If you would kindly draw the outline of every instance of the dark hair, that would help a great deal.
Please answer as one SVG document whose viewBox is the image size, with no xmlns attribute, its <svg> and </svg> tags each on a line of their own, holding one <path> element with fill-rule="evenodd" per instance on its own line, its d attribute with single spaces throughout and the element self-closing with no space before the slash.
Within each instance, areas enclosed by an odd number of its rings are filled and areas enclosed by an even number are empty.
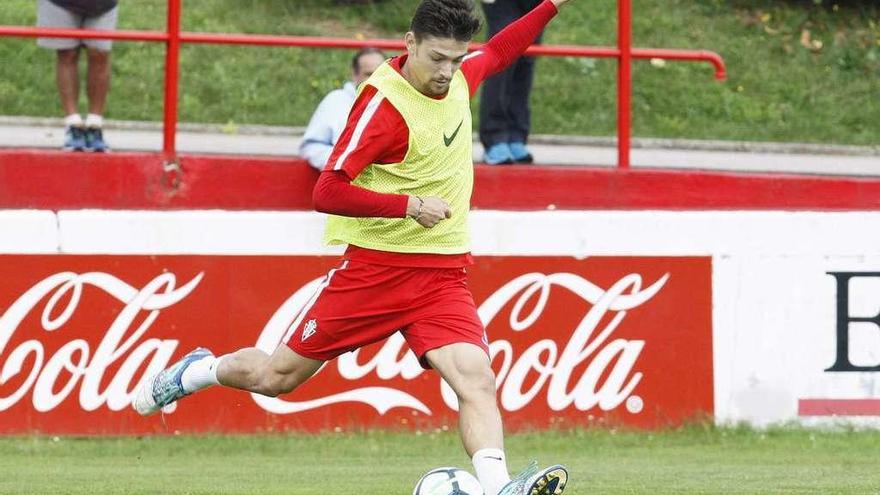
<svg viewBox="0 0 880 495">
<path fill-rule="evenodd" d="M 352 70 L 355 72 L 359 72 L 359 65 L 360 59 L 364 56 L 373 54 L 377 54 L 385 58 L 385 54 L 377 48 L 371 47 L 365 47 L 358 51 L 353 57 L 351 61 Z"/>
<path fill-rule="evenodd" d="M 428 35 L 439 38 L 452 38 L 458 41 L 470 41 L 480 29 L 481 21 L 474 12 L 475 8 L 473 0 L 422 0 L 416 10 L 411 23 L 410 30 L 415 34 L 417 41 Z"/>
</svg>

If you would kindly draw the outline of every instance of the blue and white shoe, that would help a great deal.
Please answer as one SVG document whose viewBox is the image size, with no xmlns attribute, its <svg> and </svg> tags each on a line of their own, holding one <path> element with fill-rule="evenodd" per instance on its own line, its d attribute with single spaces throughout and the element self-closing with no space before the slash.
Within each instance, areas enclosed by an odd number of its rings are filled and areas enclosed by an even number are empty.
<svg viewBox="0 0 880 495">
<path fill-rule="evenodd" d="M 556 465 L 540 470 L 538 468 L 536 462 L 532 462 L 525 470 L 516 476 L 506 485 L 501 490 L 498 495 L 562 495 L 568 480 L 568 473 L 565 467 L 560 465 Z"/>
<path fill-rule="evenodd" d="M 85 147 L 86 151 L 95 152 L 107 152 L 109 147 L 104 139 L 102 129 L 98 127 L 90 127 L 85 129 Z"/>
<path fill-rule="evenodd" d="M 534 159 L 533 156 L 523 142 L 514 142 L 509 144 L 509 148 L 513 157 L 513 160 L 517 163 L 533 163 Z"/>
<path fill-rule="evenodd" d="M 181 380 L 183 372 L 194 362 L 213 355 L 209 350 L 202 348 L 197 348 L 186 355 L 180 360 L 143 383 L 137 392 L 131 406 L 142 416 L 150 415 L 170 404 L 189 394 L 185 392 Z"/>
<path fill-rule="evenodd" d="M 514 163 L 514 158 L 507 143 L 497 143 L 485 150 L 483 160 L 486 164 L 495 165 Z"/>
<path fill-rule="evenodd" d="M 80 126 L 70 126 L 65 129 L 65 139 L 63 149 L 67 151 L 84 151 L 86 147 L 86 132 L 84 127 Z"/>
</svg>

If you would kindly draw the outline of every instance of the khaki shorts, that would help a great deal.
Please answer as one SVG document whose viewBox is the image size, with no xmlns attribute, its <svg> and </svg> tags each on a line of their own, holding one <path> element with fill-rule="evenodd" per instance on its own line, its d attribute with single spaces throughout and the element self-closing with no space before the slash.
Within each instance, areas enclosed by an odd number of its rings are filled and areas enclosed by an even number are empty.
<svg viewBox="0 0 880 495">
<path fill-rule="evenodd" d="M 56 5 L 48 0 L 38 0 L 37 13 L 37 26 L 53 28 L 115 30 L 117 22 L 118 6 L 100 16 L 94 17 L 87 17 L 76 14 Z M 37 44 L 42 47 L 57 50 L 75 49 L 82 45 L 99 51 L 110 52 L 112 45 L 112 40 L 62 38 L 38 38 Z"/>
</svg>

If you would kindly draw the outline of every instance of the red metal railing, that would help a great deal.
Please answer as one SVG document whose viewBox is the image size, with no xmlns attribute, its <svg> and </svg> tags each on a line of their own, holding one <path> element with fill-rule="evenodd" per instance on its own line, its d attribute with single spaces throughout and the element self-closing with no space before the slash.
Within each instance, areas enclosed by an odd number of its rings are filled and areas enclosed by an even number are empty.
<svg viewBox="0 0 880 495">
<path fill-rule="evenodd" d="M 324 37 L 198 33 L 180 32 L 181 0 L 168 0 L 167 31 L 105 31 L 7 26 L 0 26 L 0 37 L 47 37 L 159 42 L 166 43 L 165 89 L 162 157 L 167 168 L 174 169 L 178 163 L 176 151 L 176 135 L 179 71 L 179 53 L 181 44 L 188 43 L 347 49 L 354 49 L 371 46 L 383 49 L 401 50 L 405 49 L 403 41 L 382 39 L 364 40 Z M 631 69 L 632 59 L 661 59 L 679 61 L 701 61 L 711 63 L 715 69 L 715 78 L 723 81 L 726 77 L 726 68 L 721 56 L 711 51 L 640 48 L 631 48 L 631 0 L 618 0 L 618 47 L 596 47 L 561 45 L 543 45 L 530 47 L 525 53 L 536 56 L 611 58 L 618 59 L 618 166 L 624 168 L 630 166 L 631 112 L 631 98 L 632 86 Z M 471 48 L 478 49 L 483 44 L 473 43 Z"/>
<path fill-rule="evenodd" d="M 618 166 L 627 169 L 630 165 L 631 115 L 631 59 L 632 55 L 631 36 L 631 0 L 618 0 L 618 48 L 619 52 L 618 61 Z"/>
</svg>

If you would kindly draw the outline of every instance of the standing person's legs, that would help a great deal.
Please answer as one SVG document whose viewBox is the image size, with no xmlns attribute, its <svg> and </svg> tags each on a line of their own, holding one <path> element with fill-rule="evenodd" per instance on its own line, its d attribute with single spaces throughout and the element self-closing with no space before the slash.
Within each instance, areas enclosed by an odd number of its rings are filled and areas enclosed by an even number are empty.
<svg viewBox="0 0 880 495">
<path fill-rule="evenodd" d="M 82 42 L 87 47 L 88 63 L 87 91 L 89 102 L 89 113 L 99 116 L 103 115 L 110 86 L 111 67 L 110 62 L 110 54 L 112 47 L 112 40 L 87 39 Z M 85 18 L 82 23 L 82 28 L 106 31 L 115 30 L 118 19 L 118 6 L 99 16 Z"/>
<path fill-rule="evenodd" d="M 83 122 L 78 112 L 79 85 L 78 66 L 80 40 L 63 38 L 38 38 L 37 42 L 38 46 L 56 51 L 56 80 L 61 106 L 65 116 L 65 138 L 64 149 L 80 151 L 85 148 L 85 132 L 83 128 Z M 82 17 L 54 4 L 48 0 L 37 0 L 37 27 L 66 28 L 81 28 Z"/>
<path fill-rule="evenodd" d="M 85 121 L 87 149 L 91 151 L 103 152 L 108 148 L 103 136 L 103 116 L 110 85 L 111 75 L 110 54 L 112 47 L 112 40 L 84 40 L 87 50 L 88 59 L 87 80 L 87 90 L 89 110 Z M 118 6 L 99 16 L 86 18 L 83 23 L 83 28 L 110 31 L 116 28 L 118 16 Z"/>
<path fill-rule="evenodd" d="M 99 115 L 103 115 L 110 84 L 110 52 L 87 48 L 87 55 L 88 64 L 87 73 L 87 82 L 88 110 L 90 114 Z"/>
<path fill-rule="evenodd" d="M 480 103 L 480 112 L 479 135 L 485 151 L 484 160 L 490 164 L 510 163 L 514 160 L 506 146 L 509 141 L 510 118 L 507 112 L 507 101 L 509 97 L 509 91 L 513 75 L 513 67 L 508 67 L 503 71 L 485 80 L 483 84 Z"/>
<path fill-rule="evenodd" d="M 62 108 L 66 117 L 73 115 L 79 116 L 78 111 L 79 83 L 78 63 L 79 59 L 79 48 L 61 49 L 57 50 L 56 63 L 56 81 Z"/>
<path fill-rule="evenodd" d="M 530 128 L 531 113 L 530 108 L 530 95 L 533 83 L 536 58 L 523 56 L 516 61 L 511 68 L 512 72 L 506 108 L 509 120 L 509 141 L 514 160 L 519 163 L 531 163 L 534 159 L 526 147 Z M 516 0 L 520 16 L 524 15 L 536 7 L 539 2 L 532 0 Z M 543 33 L 535 39 L 535 44 L 541 44 Z"/>
<path fill-rule="evenodd" d="M 103 115 L 110 83 L 110 52 L 91 48 L 87 48 L 88 62 L 87 78 L 88 114 L 85 121 L 85 129 L 86 151 L 103 152 L 109 150 L 103 134 Z"/>
<path fill-rule="evenodd" d="M 507 104 L 508 94 L 513 75 L 513 70 L 509 67 L 503 71 L 483 81 L 480 103 L 480 111 L 479 136 L 485 150 L 484 161 L 491 164 L 511 163 L 513 158 L 508 148 L 510 123 L 507 111 Z M 519 17 L 515 3 L 504 0 L 500 0 L 493 3 L 483 3 L 482 7 L 487 20 L 488 34 L 490 38 Z"/>
<path fill-rule="evenodd" d="M 508 93 L 507 108 L 509 121 L 508 140 L 514 159 L 517 163 L 533 163 L 533 157 L 526 146 L 530 130 L 531 113 L 530 108 L 530 94 L 533 82 L 535 61 L 535 57 L 520 57 L 510 68 L 512 75 Z"/>
<path fill-rule="evenodd" d="M 56 50 L 56 80 L 62 107 L 66 117 L 78 113 L 78 93 L 79 89 L 78 70 L 78 58 L 81 41 L 77 39 L 61 38 L 38 38 L 37 45 L 41 47 Z M 37 0 L 37 27 L 56 28 L 81 28 L 82 17 L 71 12 L 47 0 Z"/>
</svg>

